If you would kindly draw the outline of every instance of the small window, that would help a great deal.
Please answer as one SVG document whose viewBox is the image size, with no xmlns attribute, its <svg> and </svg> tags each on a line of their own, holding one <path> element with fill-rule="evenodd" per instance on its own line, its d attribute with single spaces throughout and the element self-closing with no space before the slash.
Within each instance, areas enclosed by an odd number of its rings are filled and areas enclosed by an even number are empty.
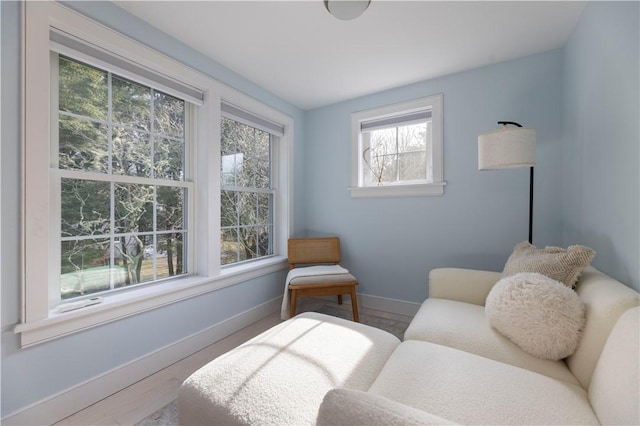
<svg viewBox="0 0 640 426">
<path fill-rule="evenodd" d="M 439 195 L 443 195 L 442 150 L 442 94 L 381 108 L 359 112 L 352 115 L 353 136 L 352 181 L 352 197 L 359 197 Z"/>
</svg>

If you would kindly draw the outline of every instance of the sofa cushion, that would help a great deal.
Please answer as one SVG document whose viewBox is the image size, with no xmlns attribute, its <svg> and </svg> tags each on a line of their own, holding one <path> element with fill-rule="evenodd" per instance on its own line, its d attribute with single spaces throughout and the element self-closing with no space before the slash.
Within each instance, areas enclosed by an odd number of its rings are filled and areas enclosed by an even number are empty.
<svg viewBox="0 0 640 426">
<path fill-rule="evenodd" d="M 554 361 L 538 358 L 525 352 L 514 343 L 491 327 L 485 315 L 485 307 L 477 305 L 449 300 L 428 298 L 423 304 L 415 316 L 405 333 L 404 340 L 418 340 L 431 342 L 455 348 L 533 371 L 574 384 L 578 383 L 563 361 Z"/>
<path fill-rule="evenodd" d="M 601 424 L 640 425 L 640 369 L 639 365 L 640 347 L 640 308 L 633 308 L 625 312 L 616 323 L 604 347 L 596 366 L 589 388 L 589 398 Z"/>
<path fill-rule="evenodd" d="M 557 281 L 538 273 L 519 273 L 500 280 L 493 288 L 486 299 L 485 310 L 489 324 L 528 353 L 543 359 L 557 360 L 565 358 L 574 352 L 578 344 L 585 321 L 585 307 L 576 292 Z"/>
<path fill-rule="evenodd" d="M 284 322 L 214 360 L 191 375 L 182 385 L 178 400 L 180 424 L 223 424 L 227 425 L 250 424 L 276 425 L 289 424 L 303 425 L 315 423 L 319 407 L 326 392 L 332 388 L 341 386 L 361 390 L 367 390 L 393 350 L 400 342 L 398 338 L 382 330 L 342 319 L 315 313 L 304 313 Z"/>
<path fill-rule="evenodd" d="M 637 292 L 621 283 L 613 278 L 606 275 L 592 267 L 588 267 L 583 273 L 577 286 L 576 291 L 587 307 L 587 317 L 581 340 L 574 354 L 567 358 L 566 362 L 570 369 L 585 389 L 589 387 L 590 380 L 603 347 L 615 323 L 623 312 L 633 307 L 640 305 L 640 296 Z"/>
<path fill-rule="evenodd" d="M 507 261 L 504 268 L 502 276 L 505 277 L 522 272 L 536 272 L 545 275 L 570 287 L 575 285 L 583 269 L 588 266 L 595 255 L 595 251 L 590 248 L 579 245 L 570 246 L 566 249 L 555 247 L 546 247 L 543 249 L 539 249 L 527 242 L 522 242 L 516 246 Z"/>
<path fill-rule="evenodd" d="M 417 426 L 454 424 L 446 420 L 426 412 L 408 406 L 378 395 L 348 389 L 338 388 L 331 390 L 326 394 L 320 407 L 317 423 L 318 426 L 343 425 L 373 425 L 396 426 Z"/>
<path fill-rule="evenodd" d="M 448 347 L 427 342 L 404 341 L 393 353 L 369 390 L 371 394 L 380 395 L 459 424 L 508 424 L 513 425 L 530 424 L 561 425 L 574 424 L 600 424 L 589 403 L 586 391 L 579 386 L 545 376 L 534 372 Z"/>
</svg>

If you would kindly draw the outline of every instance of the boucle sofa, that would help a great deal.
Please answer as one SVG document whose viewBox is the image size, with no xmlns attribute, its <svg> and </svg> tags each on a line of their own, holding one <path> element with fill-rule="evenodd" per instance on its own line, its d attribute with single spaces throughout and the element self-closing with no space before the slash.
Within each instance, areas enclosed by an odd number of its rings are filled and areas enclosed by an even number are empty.
<svg viewBox="0 0 640 426">
<path fill-rule="evenodd" d="M 429 277 L 429 296 L 409 326 L 402 342 L 393 335 L 368 326 L 316 313 L 301 314 L 277 326 L 211 362 L 185 381 L 179 395 L 179 424 L 273 424 L 417 425 L 433 424 L 640 424 L 640 372 L 639 368 L 640 300 L 638 293 L 589 266 L 582 274 L 575 290 L 586 306 L 586 324 L 577 348 L 569 358 L 556 361 L 534 357 L 490 326 L 483 305 L 492 287 L 501 277 L 501 273 L 450 268 L 433 270 Z"/>
</svg>

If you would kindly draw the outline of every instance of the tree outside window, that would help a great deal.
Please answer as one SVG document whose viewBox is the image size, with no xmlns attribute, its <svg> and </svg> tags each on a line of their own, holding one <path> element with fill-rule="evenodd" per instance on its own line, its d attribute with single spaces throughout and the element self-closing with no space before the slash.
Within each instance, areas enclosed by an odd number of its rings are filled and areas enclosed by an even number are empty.
<svg viewBox="0 0 640 426">
<path fill-rule="evenodd" d="M 116 75 L 63 56 L 58 57 L 58 105 L 56 117 L 58 125 L 57 167 L 60 178 L 60 292 L 63 299 L 157 280 L 186 273 L 184 244 L 187 236 L 185 224 L 187 190 L 185 183 L 185 101 Z"/>
</svg>

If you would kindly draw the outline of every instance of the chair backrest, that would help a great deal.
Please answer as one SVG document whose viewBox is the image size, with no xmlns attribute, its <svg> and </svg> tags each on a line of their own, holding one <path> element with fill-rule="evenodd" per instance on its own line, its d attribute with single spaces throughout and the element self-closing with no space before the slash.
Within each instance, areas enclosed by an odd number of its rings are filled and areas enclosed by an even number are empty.
<svg viewBox="0 0 640 426">
<path fill-rule="evenodd" d="M 292 238 L 288 240 L 288 261 L 290 268 L 294 268 L 298 264 L 337 264 L 341 261 L 340 248 L 340 241 L 338 237 L 324 237 L 320 238 Z"/>
</svg>

